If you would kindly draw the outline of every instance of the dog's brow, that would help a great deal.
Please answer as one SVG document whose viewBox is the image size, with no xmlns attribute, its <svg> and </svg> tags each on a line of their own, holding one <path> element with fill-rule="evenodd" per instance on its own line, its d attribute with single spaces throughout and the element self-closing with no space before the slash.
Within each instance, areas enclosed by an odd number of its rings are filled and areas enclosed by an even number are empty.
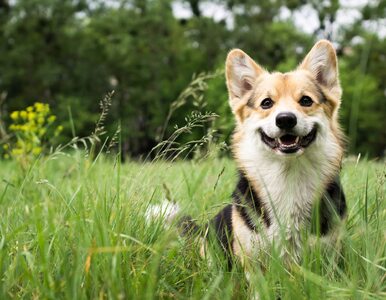
<svg viewBox="0 0 386 300">
<path fill-rule="evenodd" d="M 268 91 L 266 95 L 267 98 L 272 98 L 273 97 L 271 92 Z"/>
<path fill-rule="evenodd" d="M 257 98 L 256 93 L 251 93 L 250 97 L 249 97 L 246 105 L 251 108 L 255 108 L 255 103 L 257 102 L 256 98 L 256 96 Z M 264 98 L 272 98 L 271 93 L 268 92 L 268 94 L 267 92 Z"/>
<path fill-rule="evenodd" d="M 327 99 L 325 95 L 319 85 L 317 85 L 317 89 L 319 94 L 320 94 L 320 102 L 323 103 L 327 102 Z"/>
<path fill-rule="evenodd" d="M 323 92 L 320 86 L 314 78 L 310 77 L 309 77 L 311 81 L 316 88 L 319 95 L 319 99 L 320 103 L 324 103 L 327 102 L 327 98 L 325 94 Z"/>
<path fill-rule="evenodd" d="M 255 100 L 254 100 L 256 96 L 255 97 L 255 92 L 251 92 L 248 98 L 247 103 L 246 105 L 251 108 L 254 108 L 254 104 Z"/>
</svg>

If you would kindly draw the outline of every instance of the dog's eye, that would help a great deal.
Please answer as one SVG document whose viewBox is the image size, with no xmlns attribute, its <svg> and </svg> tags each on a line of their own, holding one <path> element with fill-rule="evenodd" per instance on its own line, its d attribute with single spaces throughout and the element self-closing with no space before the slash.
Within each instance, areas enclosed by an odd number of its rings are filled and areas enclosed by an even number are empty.
<svg viewBox="0 0 386 300">
<path fill-rule="evenodd" d="M 272 107 L 274 103 L 272 99 L 268 98 L 266 98 L 261 102 L 260 106 L 264 109 L 268 109 Z"/>
<path fill-rule="evenodd" d="M 308 96 L 304 96 L 299 100 L 299 104 L 302 106 L 308 107 L 312 106 L 313 102 L 313 100 Z"/>
</svg>

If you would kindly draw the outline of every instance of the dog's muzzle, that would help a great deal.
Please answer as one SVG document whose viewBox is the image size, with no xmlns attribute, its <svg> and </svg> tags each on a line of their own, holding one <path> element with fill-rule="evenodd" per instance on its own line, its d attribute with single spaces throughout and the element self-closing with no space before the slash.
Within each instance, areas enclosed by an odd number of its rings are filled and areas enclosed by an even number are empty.
<svg viewBox="0 0 386 300">
<path fill-rule="evenodd" d="M 279 151 L 286 154 L 296 153 L 302 149 L 306 148 L 315 140 L 317 132 L 317 128 L 315 124 L 312 129 L 307 135 L 303 136 L 298 136 L 290 132 L 284 134 L 277 138 L 272 138 L 267 135 L 262 129 L 259 129 L 261 136 L 262 141 L 268 146 L 275 151 Z"/>
</svg>

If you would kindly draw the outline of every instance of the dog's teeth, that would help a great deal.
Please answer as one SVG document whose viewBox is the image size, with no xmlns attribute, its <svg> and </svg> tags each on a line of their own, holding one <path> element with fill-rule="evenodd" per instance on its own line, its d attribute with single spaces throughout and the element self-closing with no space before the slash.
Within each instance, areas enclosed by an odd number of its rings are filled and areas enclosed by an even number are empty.
<svg viewBox="0 0 386 300">
<path fill-rule="evenodd" d="M 298 143 L 300 139 L 299 135 L 298 137 L 297 135 L 295 142 L 296 143 Z"/>
</svg>

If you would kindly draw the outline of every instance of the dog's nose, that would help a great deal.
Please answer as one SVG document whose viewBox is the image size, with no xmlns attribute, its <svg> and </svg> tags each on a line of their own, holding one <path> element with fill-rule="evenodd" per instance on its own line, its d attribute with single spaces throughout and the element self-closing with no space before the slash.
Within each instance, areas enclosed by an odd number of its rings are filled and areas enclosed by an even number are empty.
<svg viewBox="0 0 386 300">
<path fill-rule="evenodd" d="M 292 129 L 297 123 L 297 119 L 295 115 L 295 114 L 289 112 L 285 112 L 283 113 L 279 113 L 276 117 L 276 126 L 280 128 L 281 129 Z"/>
</svg>

